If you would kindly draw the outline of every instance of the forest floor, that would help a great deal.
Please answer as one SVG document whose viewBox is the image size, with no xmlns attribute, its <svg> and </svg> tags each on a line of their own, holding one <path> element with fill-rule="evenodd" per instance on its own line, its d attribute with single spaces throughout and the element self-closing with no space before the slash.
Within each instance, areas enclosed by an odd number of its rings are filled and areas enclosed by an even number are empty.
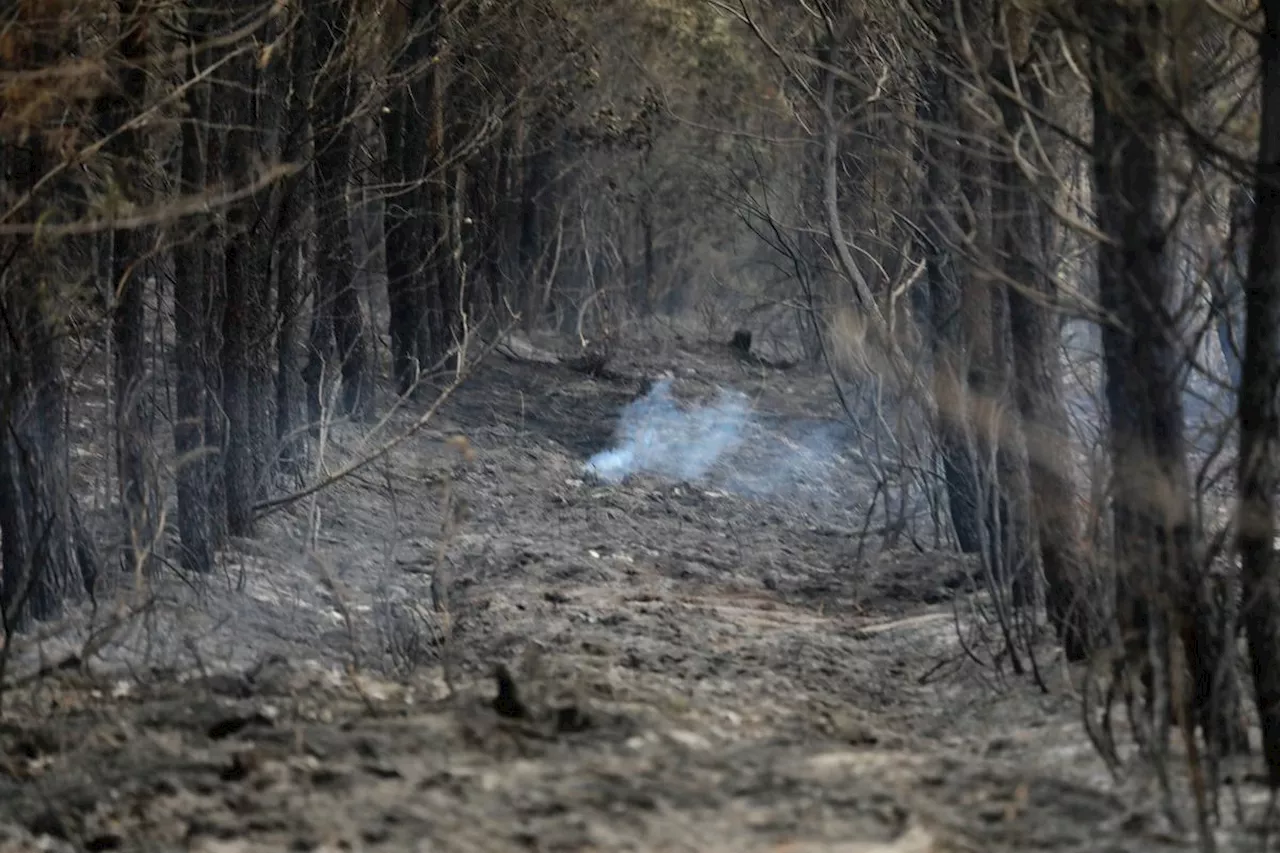
<svg viewBox="0 0 1280 853">
<path fill-rule="evenodd" d="M 24 681 L 22 674 L 79 648 L 90 622 L 18 651 L 0 719 L 0 850 L 762 851 L 868 853 L 1189 849 L 1193 840 L 1169 830 L 1141 774 L 1117 784 L 1097 757 L 1081 724 L 1078 680 L 1046 645 L 1040 664 L 1048 689 L 975 662 L 960 644 L 969 570 L 963 559 L 906 536 L 890 550 L 868 547 L 861 534 L 870 486 L 823 371 L 762 369 L 736 359 L 722 346 L 669 337 L 621 354 L 612 367 L 635 384 L 492 356 L 423 429 L 378 462 L 320 494 L 314 551 L 305 547 L 311 504 L 303 500 L 265 518 L 258 539 L 240 544 L 215 577 L 163 585 L 147 610 L 114 632 L 91 671 L 71 669 Z M 615 486 L 583 476 L 583 461 L 609 446 L 619 411 L 664 369 L 674 372 L 679 395 L 699 397 L 730 386 L 750 396 L 756 431 L 709 477 L 687 483 L 640 475 Z M 450 569 L 452 693 L 442 675 L 441 617 L 430 608 L 430 581 L 442 553 Z M 525 717 L 493 706 L 497 664 L 511 669 Z M 445 484 L 470 507 L 457 532 L 440 537 Z M 361 453 L 358 430 L 335 429 L 329 452 L 332 466 Z M 388 422 L 389 435 L 413 422 L 426 407 L 415 403 Z M 475 455 L 465 460 L 446 439 L 465 434 Z"/>
</svg>

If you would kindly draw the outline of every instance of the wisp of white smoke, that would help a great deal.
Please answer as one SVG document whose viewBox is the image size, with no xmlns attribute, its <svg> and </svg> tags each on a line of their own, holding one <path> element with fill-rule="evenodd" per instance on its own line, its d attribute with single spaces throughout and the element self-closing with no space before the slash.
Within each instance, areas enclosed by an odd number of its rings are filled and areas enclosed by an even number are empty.
<svg viewBox="0 0 1280 853">
<path fill-rule="evenodd" d="M 743 439 L 743 435 L 751 417 L 749 402 L 742 392 L 721 390 L 713 403 L 684 410 L 678 408 L 671 391 L 671 379 L 658 381 L 645 396 L 634 401 L 623 411 L 616 431 L 614 447 L 596 454 L 585 465 L 586 472 L 606 482 L 618 483 L 630 475 L 643 472 L 679 480 L 690 481 L 703 477 L 724 455 L 733 451 Z"/>
<path fill-rule="evenodd" d="M 720 389 L 715 400 L 701 405 L 677 406 L 670 379 L 664 379 L 621 412 L 612 447 L 594 455 L 585 464 L 583 473 L 599 481 L 615 485 L 639 473 L 730 492 L 747 498 L 791 501 L 793 506 L 841 518 L 861 505 L 848 476 L 867 478 L 865 467 L 854 431 L 849 425 L 829 419 L 769 414 L 755 411 L 744 393 Z"/>
</svg>

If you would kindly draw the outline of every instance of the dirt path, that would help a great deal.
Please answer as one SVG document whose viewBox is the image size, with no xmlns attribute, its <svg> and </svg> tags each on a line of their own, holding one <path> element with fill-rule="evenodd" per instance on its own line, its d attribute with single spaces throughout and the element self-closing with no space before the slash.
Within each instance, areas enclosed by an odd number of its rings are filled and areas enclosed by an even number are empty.
<svg viewBox="0 0 1280 853">
<path fill-rule="evenodd" d="M 1049 660 L 1050 694 L 973 667 L 957 649 L 952 594 L 966 583 L 964 566 L 948 555 L 904 547 L 878 555 L 857 544 L 867 484 L 853 446 L 820 478 L 791 483 L 768 500 L 738 493 L 715 481 L 683 485 L 640 476 L 616 487 L 583 480 L 582 462 L 607 444 L 619 409 L 641 390 L 553 369 L 495 362 L 448 406 L 441 421 L 377 466 L 323 495 L 319 561 L 303 558 L 306 506 L 283 512 L 194 598 L 184 585 L 118 639 L 106 662 L 130 667 L 130 675 L 57 675 L 7 696 L 0 744 L 0 849 L 149 850 L 743 851 L 1152 850 L 1172 845 L 1146 810 L 1127 807 L 1090 751 L 1062 672 Z M 708 350 L 674 352 L 653 348 L 623 366 L 638 378 L 681 364 L 680 383 L 694 392 L 727 384 L 748 393 L 784 437 L 786 424 L 839 421 L 823 377 L 795 371 L 765 375 Z M 440 494 L 445 472 L 470 511 L 448 544 L 458 696 L 446 699 L 429 588 L 439 549 Z M 493 666 L 510 667 L 526 717 L 495 711 Z M 455 431 L 469 437 L 477 458 L 458 461 L 443 444 Z M 74 643 L 52 641 L 42 650 L 54 659 Z M 738 461 L 773 471 L 778 456 Z M 31 847 L 35 833 L 63 842 Z M 335 455 L 359 451 L 339 440 Z"/>
</svg>

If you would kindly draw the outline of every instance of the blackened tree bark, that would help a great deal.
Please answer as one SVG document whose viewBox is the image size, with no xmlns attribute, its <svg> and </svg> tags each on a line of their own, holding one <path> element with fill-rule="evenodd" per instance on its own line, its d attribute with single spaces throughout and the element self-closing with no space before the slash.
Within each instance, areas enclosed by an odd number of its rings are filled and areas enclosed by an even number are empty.
<svg viewBox="0 0 1280 853">
<path fill-rule="evenodd" d="M 1006 290 L 991 267 L 994 249 L 991 130 L 972 94 L 965 91 L 965 77 L 982 79 L 991 65 L 994 43 L 992 36 L 994 2 L 983 0 L 957 6 L 945 2 L 938 8 L 935 28 L 942 60 L 950 68 L 941 81 L 941 90 L 956 123 L 936 130 L 955 139 L 937 147 L 951 149 L 943 156 L 954 170 L 958 195 L 949 197 L 936 222 L 942 229 L 936 233 L 946 250 L 955 254 L 960 277 L 960 331 L 965 373 L 962 407 L 979 490 L 974 496 L 981 529 L 982 554 L 998 590 L 1009 595 L 1008 603 L 1018 606 L 1033 603 L 1037 564 L 1029 512 L 1030 503 L 1025 440 L 1014 400 L 1011 328 Z"/>
<path fill-rule="evenodd" d="M 226 480 L 227 420 L 223 402 L 223 372 L 222 357 L 226 295 L 225 214 L 216 210 L 208 217 L 201 245 L 201 263 L 204 275 L 202 329 L 204 375 L 206 383 L 205 404 L 205 446 L 207 450 L 205 472 L 209 496 L 208 520 L 210 541 L 215 551 L 224 545 L 228 531 L 228 516 Z M 216 185 L 224 179 L 224 130 L 212 125 L 204 135 L 206 180 L 209 185 Z"/>
<path fill-rule="evenodd" d="M 281 189 L 276 232 L 280 237 L 278 256 L 276 305 L 277 327 L 276 350 L 276 439 L 280 443 L 279 462 L 284 470 L 295 470 L 303 451 L 298 434 L 303 423 L 302 413 L 304 394 L 300 362 L 299 320 L 304 302 L 313 285 L 309 232 L 313 199 L 313 175 L 310 162 L 313 149 L 311 136 L 310 107 L 312 80 L 312 40 L 304 25 L 298 25 L 289 41 L 287 128 L 281 142 L 281 159 L 286 163 L 303 164 L 302 169 L 284 181 Z"/>
<path fill-rule="evenodd" d="M 1166 251 L 1167 231 L 1160 216 L 1161 140 L 1162 112 L 1155 78 L 1158 55 L 1149 41 L 1163 24 L 1159 7 L 1109 3 L 1092 12 L 1093 138 L 1094 197 L 1098 227 L 1104 238 L 1098 249 L 1100 306 L 1111 319 L 1102 329 L 1113 482 L 1113 524 L 1117 579 L 1117 616 L 1130 663 L 1140 661 L 1150 700 L 1153 683 L 1162 685 L 1161 695 L 1170 696 L 1173 643 L 1181 644 L 1191 671 L 1189 695 L 1176 697 L 1173 709 L 1187 726 L 1198 722 L 1211 746 L 1241 750 L 1237 693 L 1227 645 L 1215 632 L 1217 609 L 1199 567 L 1197 533 L 1194 527 L 1181 398 L 1179 330 L 1170 305 L 1175 293 Z M 1155 708 L 1156 734 L 1166 731 L 1165 708 Z"/>
<path fill-rule="evenodd" d="M 326 64 L 317 69 L 313 103 L 313 125 L 316 136 L 315 178 L 318 281 L 308 363 L 306 371 L 313 421 L 318 420 L 325 401 L 318 381 L 327 371 L 339 371 L 343 390 L 339 400 L 343 413 L 361 417 L 372 400 L 371 366 L 368 359 L 367 324 L 356 283 L 347 194 L 351 176 L 354 124 L 350 119 L 356 83 L 341 46 L 349 25 L 350 6 L 337 0 L 324 0 L 315 11 L 310 29 L 313 40 L 313 58 Z"/>
<path fill-rule="evenodd" d="M 59 306 L 36 295 L 49 286 L 39 278 L 49 266 L 29 256 L 12 267 L 0 304 L 5 330 L 0 343 L 0 360 L 6 366 L 0 380 L 0 416 L 5 429 L 0 439 L 0 603 L 7 624 L 18 628 L 29 619 L 46 619 L 58 614 L 63 603 L 85 590 L 92 593 L 100 569 L 90 538 L 81 526 L 70 487 L 65 430 L 66 390 L 63 382 Z"/>
<path fill-rule="evenodd" d="M 503 264 L 502 240 L 504 236 L 504 219 L 510 199 L 509 176 L 513 163 L 507 152 L 504 138 L 500 137 L 498 142 L 488 154 L 476 178 L 469 183 L 468 208 L 477 211 L 487 211 L 488 215 L 473 218 L 472 229 L 476 236 L 475 243 L 478 247 L 477 275 L 486 285 L 483 289 L 475 287 L 476 307 L 471 313 L 478 318 L 483 317 L 485 324 L 496 333 L 507 318 L 504 304 L 507 300 Z"/>
<path fill-rule="evenodd" d="M 954 274 L 954 263 L 944 250 L 930 245 L 926 262 L 929 332 L 933 353 L 933 391 L 939 410 L 935 431 L 947 494 L 949 514 L 960 550 L 967 555 L 982 552 L 982 526 L 978 502 L 979 482 L 975 462 L 968 448 L 963 418 L 962 373 L 958 362 L 960 351 L 959 313 L 960 309 L 960 290 Z"/>
<path fill-rule="evenodd" d="M 323 242 L 317 235 L 317 271 L 313 294 L 311 316 L 308 329 L 307 348 L 307 358 L 303 371 L 303 378 L 305 382 L 310 431 L 313 436 L 318 436 L 326 405 L 329 401 L 329 388 L 340 380 L 334 376 L 336 350 L 333 337 L 333 313 L 332 300 L 328 295 L 325 278 L 324 263 L 331 258 L 331 254 L 325 251 Z M 317 204 L 317 219 L 321 213 Z"/>
<path fill-rule="evenodd" d="M 112 317 L 117 456 L 126 541 L 125 553 L 128 567 L 145 570 L 158 537 L 153 516 L 155 497 L 147 462 L 151 433 L 145 397 L 145 329 L 144 302 L 150 229 L 123 229 L 115 231 L 111 285 L 115 294 L 115 309 Z M 148 177 L 143 173 L 145 139 L 139 130 L 126 128 L 126 123 L 142 105 L 146 91 L 147 25 L 137 0 L 121 0 L 118 7 L 123 29 L 119 52 L 120 66 L 115 90 L 101 101 L 104 133 L 116 135 L 108 147 L 114 157 L 117 191 L 131 201 L 139 202 Z"/>
<path fill-rule="evenodd" d="M 528 283 L 521 270 L 520 249 L 521 224 L 525 183 L 525 163 L 523 153 L 525 130 L 524 110 L 521 105 L 515 105 L 502 143 L 503 182 L 499 190 L 500 207 L 499 211 L 500 223 L 497 238 L 498 264 L 508 305 L 519 314 L 522 325 L 528 328 L 530 321 L 527 315 L 529 302 Z"/>
<path fill-rule="evenodd" d="M 1249 645 L 1256 704 L 1261 724 L 1263 749 L 1271 789 L 1280 789 L 1280 579 L 1275 552 L 1277 492 L 1280 487 L 1280 299 L 1280 0 L 1263 0 L 1265 24 L 1260 37 L 1261 73 L 1261 122 L 1255 197 L 1256 204 L 1245 296 L 1246 323 L 1239 406 L 1240 431 L 1239 482 L 1239 542 L 1242 564 L 1243 618 Z"/>
<path fill-rule="evenodd" d="M 64 306 L 56 297 L 55 258 L 39 256 L 34 239 L 17 237 L 5 241 L 0 254 L 6 260 L 0 270 L 0 561 L 0 613 L 10 628 L 56 615 L 64 602 L 85 589 L 91 593 L 100 571 L 90 538 L 80 523 L 70 485 L 65 427 L 66 405 L 62 350 Z M 37 138 L 16 144 L 0 140 L 0 189 L 17 192 L 30 189 L 46 172 L 49 162 Z M 39 204 L 28 204 L 22 221 L 34 221 Z"/>
<path fill-rule="evenodd" d="M 228 531 L 233 536 L 251 537 L 255 532 L 254 504 L 265 497 L 268 448 L 271 434 L 270 409 L 262 404 L 271 399 L 269 274 L 272 245 L 260 238 L 269 208 L 270 194 L 261 191 L 236 202 L 227 209 L 224 256 L 225 300 L 223 307 L 222 398 L 227 430 L 224 462 Z M 224 177 L 232 186 L 242 187 L 254 181 L 252 156 L 270 156 L 275 134 L 264 132 L 269 123 L 259 121 L 259 111 L 265 100 L 254 55 L 243 52 L 226 65 L 227 81 L 217 89 L 217 112 L 225 128 Z M 256 1 L 238 7 L 246 18 L 257 10 Z"/>
<path fill-rule="evenodd" d="M 546 226 L 546 211 L 550 208 L 554 165 L 554 154 L 549 148 L 526 152 L 529 120 L 522 117 L 518 149 L 522 164 L 521 199 L 519 219 L 518 253 L 521 284 L 525 291 L 523 306 L 526 331 L 530 330 L 542 321 L 547 310 L 548 283 L 543 277 L 549 273 L 540 262 L 540 247 L 550 238 Z"/>
<path fill-rule="evenodd" d="M 432 32 L 434 60 L 429 77 L 429 128 L 428 132 L 429 196 L 429 227 L 428 234 L 434 283 L 429 304 L 429 328 L 434 360 L 445 359 L 448 367 L 455 366 L 458 354 L 452 351 L 461 332 L 461 310 L 464 283 L 461 276 L 461 243 L 455 215 L 459 175 L 448 165 L 448 92 L 453 58 L 449 54 L 449 13 L 442 8 Z"/>
<path fill-rule="evenodd" d="M 255 478 L 254 503 L 269 499 L 280 451 L 276 436 L 276 370 L 279 350 L 275 338 L 279 313 L 274 287 L 278 284 L 278 261 L 282 243 L 272 231 L 278 223 L 288 188 L 284 181 L 275 181 L 269 188 L 255 193 L 251 199 L 253 216 L 251 226 L 252 268 L 256 315 L 251 318 L 250 363 L 252 444 Z M 256 163 L 278 164 L 282 161 L 285 141 L 290 134 L 289 94 L 292 77 L 285 31 L 287 21 L 283 15 L 267 15 L 259 37 L 281 58 L 263 63 L 261 56 L 251 64 L 250 75 L 253 88 L 247 100 L 247 107 L 257 144 L 249 153 L 250 172 Z M 263 6 L 245 1 L 250 14 L 261 14 Z"/>
<path fill-rule="evenodd" d="M 406 225 L 409 251 L 416 252 L 411 262 L 408 298 L 411 304 L 416 357 L 421 369 L 433 369 L 439 365 L 438 335 L 433 332 L 433 307 L 439 303 L 433 252 L 438 235 L 432 226 L 433 206 L 431 181 L 444 179 L 431 155 L 433 80 L 438 59 L 440 17 L 444 4 L 430 0 L 415 0 L 410 9 L 410 30 L 414 40 L 409 48 L 414 72 L 409 90 L 412 107 L 403 111 L 405 148 L 402 153 L 406 179 L 410 181 L 405 200 L 411 213 Z"/>
<path fill-rule="evenodd" d="M 408 393 L 412 388 L 418 373 L 414 343 L 412 306 L 407 299 L 414 260 L 406 240 L 407 212 L 400 194 L 407 185 L 405 165 L 404 112 L 409 106 L 405 92 L 396 92 L 391 96 L 387 115 L 383 123 L 385 156 L 384 169 L 388 184 L 394 186 L 393 197 L 384 207 L 385 220 L 383 232 L 387 260 L 388 320 L 393 372 L 400 394 Z"/>
<path fill-rule="evenodd" d="M 407 138 L 406 129 L 421 124 L 411 119 L 412 105 L 407 92 L 394 94 L 384 125 L 386 156 L 385 166 L 389 184 L 396 187 L 395 195 L 384 205 L 384 229 L 389 315 L 389 330 L 393 370 L 399 393 L 405 394 L 413 390 L 425 365 L 421 363 L 426 354 L 419 351 L 419 332 L 426 319 L 421 300 L 421 274 L 419 214 L 415 212 L 411 202 L 420 196 L 410 163 L 423 161 L 409 153 L 418 143 Z"/>
<path fill-rule="evenodd" d="M 424 180 L 428 162 L 425 78 L 430 57 L 430 14 L 436 5 L 426 0 L 414 0 L 406 9 L 405 25 L 408 36 L 397 68 L 412 81 L 393 96 L 384 123 L 387 180 L 394 194 L 384 206 L 383 236 L 387 270 L 390 333 L 394 372 L 400 393 L 411 391 L 418 376 L 430 366 L 431 358 L 427 323 L 428 267 L 425 256 L 429 248 L 424 225 L 429 203 Z"/>
<path fill-rule="evenodd" d="M 227 211 L 224 257 L 225 271 L 225 301 L 223 306 L 222 399 L 227 428 L 224 462 L 228 531 L 233 536 L 252 537 L 255 530 L 253 509 L 257 475 L 253 395 L 267 390 L 252 388 L 254 350 L 258 347 L 259 321 L 264 312 L 254 256 L 252 228 L 255 216 L 254 202 L 250 199 L 235 203 Z M 252 57 L 246 56 L 231 61 L 227 67 L 228 83 L 217 88 L 218 114 L 226 128 L 224 174 L 233 185 L 240 186 L 250 181 L 250 154 L 258 141 L 252 129 Z"/>
<path fill-rule="evenodd" d="M 335 277 L 341 278 L 343 257 L 347 260 L 347 275 L 350 275 L 350 251 L 344 254 L 345 236 L 338 233 L 338 245 L 334 246 L 335 230 L 331 218 L 335 215 L 332 188 L 334 129 L 326 125 L 326 112 L 321 105 L 322 99 L 333 97 L 334 80 L 326 80 L 324 88 L 317 91 L 314 81 L 320 69 L 321 58 L 329 55 L 321 51 L 332 47 L 334 38 L 316 32 L 324 27 L 315 14 L 303 18 L 305 29 L 299 36 L 310 40 L 312 61 L 306 68 L 306 75 L 313 80 L 309 109 L 314 150 L 313 171 L 315 194 L 313 198 L 313 226 L 316 237 L 316 274 L 311 295 L 311 312 L 307 340 L 307 357 L 303 371 L 310 429 L 313 436 L 318 435 L 331 387 L 336 381 L 335 347 L 333 339 L 333 300 Z M 330 158 L 323 183 L 319 160 L 323 156 Z M 337 205 L 340 213 L 345 207 L 345 199 L 340 199 Z"/>
<path fill-rule="evenodd" d="M 925 206 L 930 255 L 927 262 L 934 357 L 934 393 L 937 409 L 937 431 L 953 523 L 961 549 L 980 554 L 1014 671 L 1021 670 L 1020 655 L 1015 654 L 1014 609 L 1036 602 L 1037 557 L 1030 515 L 1026 446 L 1014 398 L 1010 305 L 992 262 L 994 255 L 991 130 L 972 81 L 986 78 L 992 57 L 993 2 L 929 4 L 930 24 L 937 44 L 932 66 L 926 70 L 925 144 L 926 166 Z"/>
<path fill-rule="evenodd" d="M 962 121 L 957 90 L 960 84 L 948 74 L 958 72 L 953 56 L 950 70 L 936 63 L 925 72 L 925 91 L 918 114 L 924 129 L 926 166 L 923 203 L 930 242 L 926 262 L 929 297 L 929 329 L 933 352 L 933 385 L 938 414 L 936 433 L 947 491 L 950 515 L 960 549 L 965 553 L 981 553 L 984 549 L 982 485 L 976 459 L 970 449 L 964 317 L 982 308 L 972 305 L 967 312 L 962 311 L 964 296 L 972 290 L 972 265 L 960 255 L 964 245 L 963 228 L 958 219 L 966 207 L 960 176 L 968 163 L 959 148 L 958 133 Z M 946 61 L 946 44 L 940 41 L 938 63 Z M 939 9 L 938 35 L 950 18 L 943 20 Z"/>
<path fill-rule="evenodd" d="M 1061 338 L 1052 308 L 1058 297 L 1053 279 L 1045 273 L 1047 213 L 1036 189 L 1011 155 L 1031 117 L 1026 108 L 1043 109 L 1045 96 L 1042 79 L 1024 64 L 1036 60 L 1033 54 L 1016 55 L 1017 44 L 1029 44 L 1030 20 L 1017 20 L 1018 10 L 1002 1 L 998 14 L 999 34 L 993 59 L 993 77 L 1006 133 L 1007 152 L 997 158 L 992 217 L 998 263 L 1011 284 L 1007 288 L 1017 406 L 1027 447 L 1031 515 L 1035 525 L 1045 583 L 1045 608 L 1069 660 L 1080 661 L 1087 655 L 1091 638 L 1080 521 L 1066 451 L 1070 444 L 1067 414 L 1062 395 L 1062 370 L 1058 349 Z M 1020 92 L 1025 104 L 1006 93 Z"/>
<path fill-rule="evenodd" d="M 991 365 L 986 392 L 995 407 L 989 418 L 991 439 L 997 442 L 994 489 L 998 517 L 988 533 L 998 578 L 1007 585 L 1011 604 L 1018 607 L 1037 605 L 1043 596 L 1038 588 L 1040 573 L 1032 509 L 1028 449 L 1021 413 L 1018 408 L 1013 359 L 1016 351 L 1012 329 L 1013 314 L 1008 287 L 990 281 L 991 309 Z"/>
<path fill-rule="evenodd" d="M 949 512 L 958 545 L 963 553 L 973 554 L 982 551 L 982 533 L 977 496 L 979 487 L 976 466 L 968 450 L 964 425 L 960 317 L 961 284 L 955 260 L 942 241 L 943 215 L 939 208 L 957 198 L 958 189 L 950 162 L 936 141 L 925 144 L 926 176 L 922 201 L 932 240 L 926 247 L 926 273 L 928 300 L 928 326 L 933 359 L 933 392 L 938 411 L 935 434 L 947 492 Z M 923 126 L 930 129 L 947 126 L 956 120 L 947 102 L 941 70 L 926 71 L 925 95 L 921 101 L 918 114 Z"/>
<path fill-rule="evenodd" d="M 204 573 L 213 570 L 214 555 L 209 526 L 209 495 L 204 454 L 205 398 L 206 387 L 203 325 L 205 302 L 205 275 L 202 251 L 195 238 L 179 235 L 173 251 L 175 279 L 174 289 L 176 386 L 174 433 L 181 566 L 186 570 Z M 206 178 L 203 132 L 208 120 L 207 95 L 202 86 L 195 85 L 187 93 L 188 116 L 182 127 L 182 152 L 179 186 L 183 194 L 192 195 L 204 191 Z M 204 38 L 204 16 L 193 14 L 190 23 L 192 47 Z M 187 73 L 193 79 L 198 72 L 194 50 L 189 50 Z M 183 224 L 192 226 L 191 231 L 202 232 L 204 224 L 199 217 Z"/>
<path fill-rule="evenodd" d="M 461 344 L 464 322 L 471 323 L 474 319 L 471 313 L 474 289 L 471 285 L 470 264 L 472 259 L 469 251 L 471 242 L 469 234 L 464 236 L 464 206 L 468 197 L 467 186 L 471 179 L 470 170 L 464 163 L 458 163 L 448 170 L 449 178 L 446 190 L 448 217 L 446 221 L 448 275 L 445 280 L 448 286 L 440 288 L 444 313 L 446 341 L 451 350 Z M 448 368 L 453 369 L 461 362 L 462 352 L 458 350 L 446 353 Z"/>
<path fill-rule="evenodd" d="M 378 313 L 378 297 L 386 293 L 385 285 L 384 224 L 385 138 L 382 126 L 383 116 L 381 110 L 366 110 L 354 119 L 351 228 L 354 250 L 355 290 L 367 307 L 370 348 L 375 354 L 370 356 L 372 365 L 377 363 L 377 340 L 372 331 L 374 320 Z M 359 79 L 364 98 L 370 98 L 378 87 L 377 83 L 362 74 Z"/>
</svg>

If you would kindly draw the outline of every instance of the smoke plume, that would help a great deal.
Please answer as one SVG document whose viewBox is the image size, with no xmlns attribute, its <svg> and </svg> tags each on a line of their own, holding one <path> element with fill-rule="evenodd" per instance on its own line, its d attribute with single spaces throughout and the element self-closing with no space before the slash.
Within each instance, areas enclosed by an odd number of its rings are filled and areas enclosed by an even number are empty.
<svg viewBox="0 0 1280 853">
<path fill-rule="evenodd" d="M 585 464 L 585 473 L 605 482 L 618 484 L 634 474 L 647 474 L 676 481 L 695 482 L 751 497 L 789 497 L 805 499 L 807 503 L 851 503 L 849 489 L 837 486 L 838 473 L 851 474 L 850 462 L 857 456 L 850 426 L 841 422 L 811 418 L 790 418 L 756 412 L 742 392 L 721 389 L 710 403 L 680 407 L 673 396 L 670 378 L 657 382 L 648 394 L 633 401 L 622 411 L 612 447 L 595 454 Z"/>
<path fill-rule="evenodd" d="M 634 401 L 623 411 L 616 431 L 614 448 L 597 453 L 586 464 L 587 471 L 605 482 L 618 483 L 633 474 L 643 472 L 680 480 L 695 480 L 703 477 L 721 457 L 740 445 L 750 414 L 750 406 L 744 394 L 721 390 L 715 403 L 683 411 L 678 407 L 671 392 L 671 379 L 663 379 L 655 384 L 648 394 Z"/>
</svg>

